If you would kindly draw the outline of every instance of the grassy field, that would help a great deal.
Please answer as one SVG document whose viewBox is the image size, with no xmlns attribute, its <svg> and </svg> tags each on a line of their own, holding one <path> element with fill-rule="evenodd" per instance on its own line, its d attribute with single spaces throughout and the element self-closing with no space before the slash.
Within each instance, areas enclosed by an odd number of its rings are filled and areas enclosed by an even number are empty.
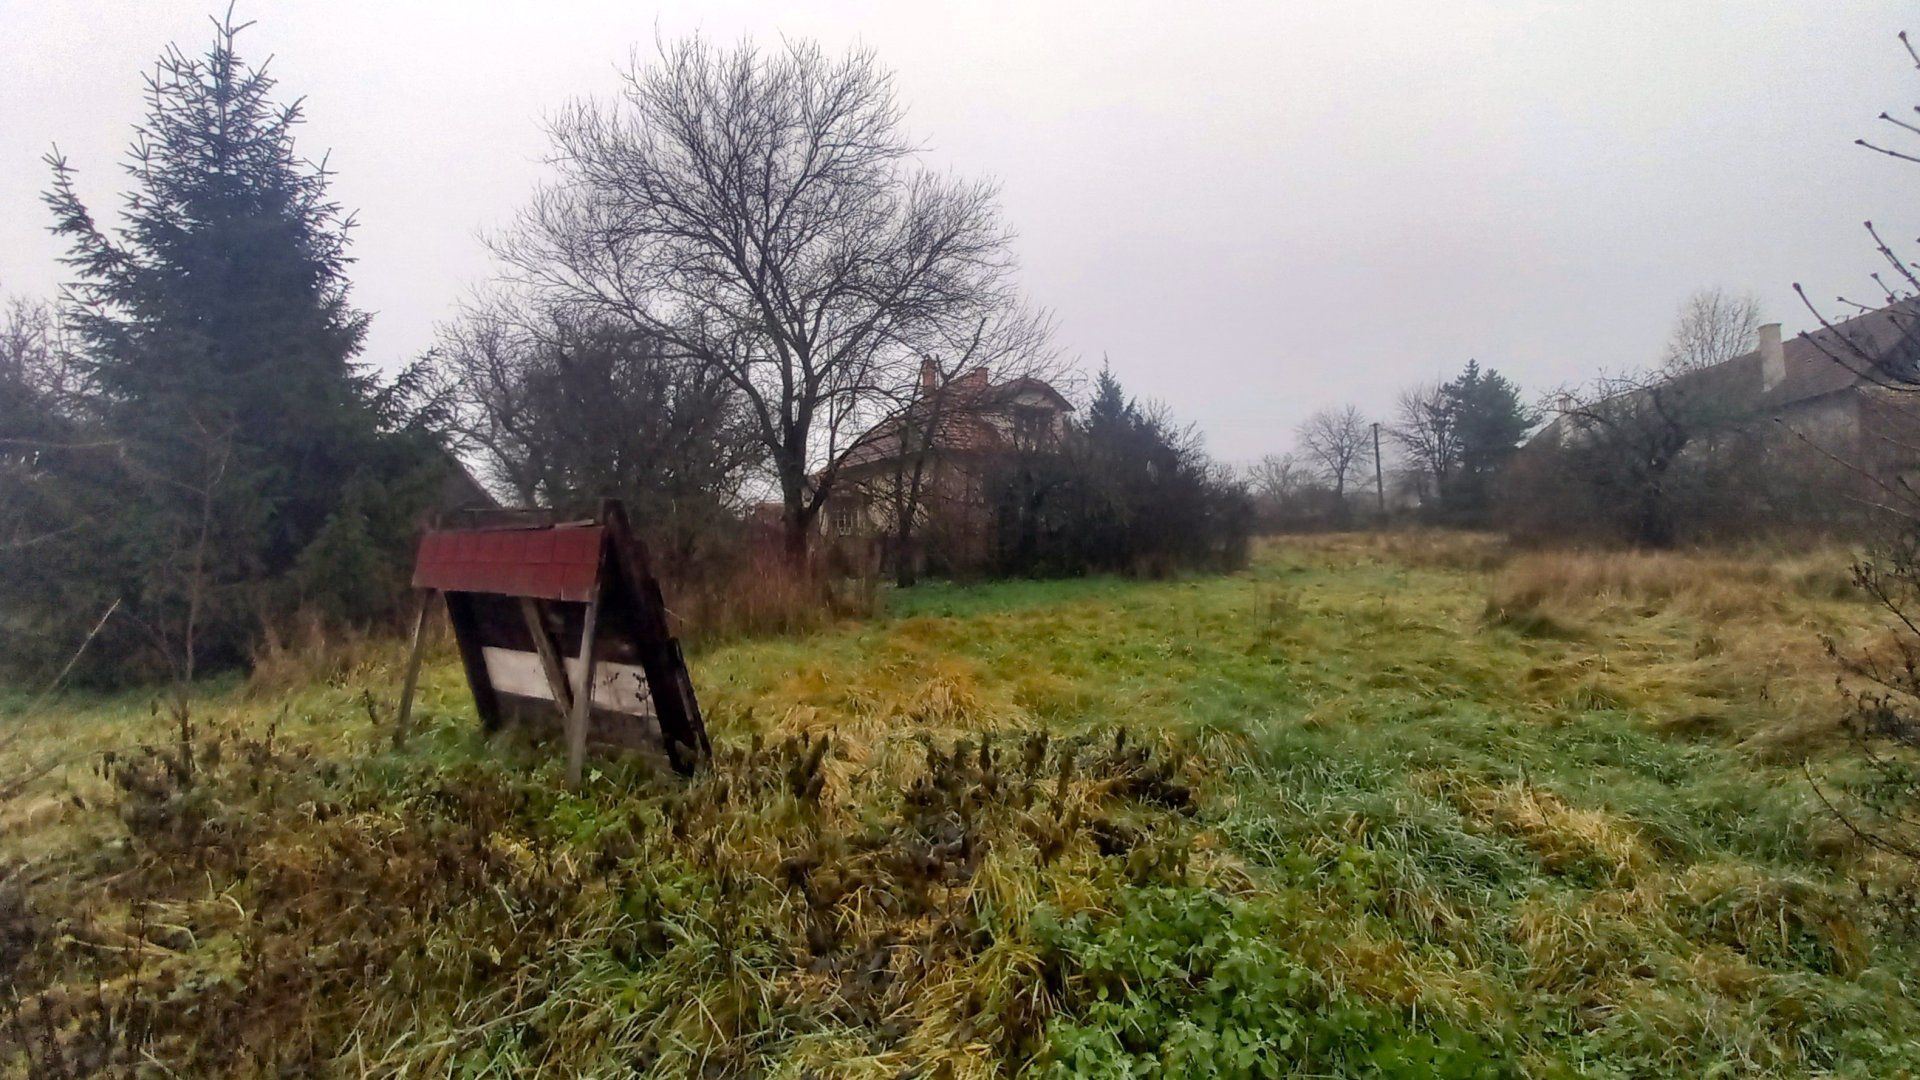
<svg viewBox="0 0 1920 1080">
<path fill-rule="evenodd" d="M 1899 1076 L 1920 1074 L 1920 942 L 1913 869 L 1872 853 L 1820 809 L 1802 768 L 1843 783 L 1836 691 L 1821 637 L 1871 648 L 1873 614 L 1848 593 L 1842 556 L 1507 554 L 1487 539 L 1414 535 L 1273 543 L 1240 576 L 1159 583 L 1100 581 L 923 587 L 889 597 L 887 615 L 806 636 L 711 645 L 692 659 L 720 760 L 691 786 L 605 760 L 578 794 L 562 791 L 548 750 L 479 736 L 452 658 L 429 666 L 420 737 L 396 751 L 387 734 L 398 650 L 369 647 L 328 673 L 206 688 L 187 734 L 142 697 L 70 702 L 27 720 L 0 754 L 0 782 L 39 762 L 62 762 L 0 808 L 0 1058 L 14 1071 L 56 1076 L 123 1061 L 156 1074 L 840 1076 Z"/>
</svg>

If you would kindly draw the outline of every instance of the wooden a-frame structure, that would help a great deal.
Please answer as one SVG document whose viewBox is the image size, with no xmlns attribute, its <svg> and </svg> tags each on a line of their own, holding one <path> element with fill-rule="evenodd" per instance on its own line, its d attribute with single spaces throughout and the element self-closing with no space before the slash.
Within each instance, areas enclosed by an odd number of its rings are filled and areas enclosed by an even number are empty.
<svg viewBox="0 0 1920 1080">
<path fill-rule="evenodd" d="M 566 516 L 547 511 L 481 511 L 470 515 L 460 528 L 436 528 L 423 536 L 411 583 L 421 590 L 395 736 L 403 740 L 409 729 L 427 623 L 435 596 L 443 598 L 478 714 L 489 732 L 511 719 L 536 725 L 558 721 L 566 736 L 568 783 L 579 783 L 589 738 L 611 745 L 658 751 L 679 774 L 690 774 L 708 759 L 711 749 L 681 649 L 669 629 L 666 609 L 644 545 L 634 538 L 622 504 L 610 498 L 591 516 Z"/>
</svg>

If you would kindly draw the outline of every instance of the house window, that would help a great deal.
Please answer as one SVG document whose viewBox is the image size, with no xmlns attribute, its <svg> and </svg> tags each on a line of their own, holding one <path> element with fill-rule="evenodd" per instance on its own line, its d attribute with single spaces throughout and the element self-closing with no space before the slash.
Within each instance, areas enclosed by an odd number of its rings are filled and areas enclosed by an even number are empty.
<svg viewBox="0 0 1920 1080">
<path fill-rule="evenodd" d="M 859 531 L 860 521 L 860 507 L 854 502 L 847 500 L 836 500 L 829 508 L 829 526 L 836 535 L 850 535 Z"/>
<path fill-rule="evenodd" d="M 1013 410 L 1014 434 L 1017 444 L 1026 447 L 1035 447 L 1050 444 L 1054 432 L 1053 416 L 1050 410 L 1034 407 L 1020 407 Z"/>
</svg>

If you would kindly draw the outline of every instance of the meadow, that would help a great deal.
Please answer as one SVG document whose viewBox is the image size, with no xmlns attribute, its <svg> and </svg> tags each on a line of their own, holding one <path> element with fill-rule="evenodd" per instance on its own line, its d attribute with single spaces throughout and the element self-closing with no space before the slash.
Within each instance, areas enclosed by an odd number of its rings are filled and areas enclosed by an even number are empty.
<svg viewBox="0 0 1920 1080">
<path fill-rule="evenodd" d="M 703 643 L 691 660 L 718 751 L 713 769 L 690 784 L 606 758 L 571 792 L 549 748 L 479 734 L 457 665 L 444 646 L 426 670 L 414 739 L 396 748 L 388 730 L 401 650 L 378 641 L 263 665 L 253 679 L 206 685 L 185 723 L 152 695 L 68 696 L 0 729 L 0 984 L 0 1067 L 22 1075 L 595 1075 L 965 1078 L 995 1076 L 1920 1076 L 1920 906 L 1915 867 L 1867 848 L 1823 807 L 1813 784 L 1841 790 L 1851 776 L 1828 640 L 1867 649 L 1886 631 L 1848 586 L 1845 552 L 1513 553 L 1489 537 L 1412 533 L 1266 542 L 1247 572 L 1212 579 L 928 584 L 884 597 L 882 614 L 800 635 Z"/>
</svg>

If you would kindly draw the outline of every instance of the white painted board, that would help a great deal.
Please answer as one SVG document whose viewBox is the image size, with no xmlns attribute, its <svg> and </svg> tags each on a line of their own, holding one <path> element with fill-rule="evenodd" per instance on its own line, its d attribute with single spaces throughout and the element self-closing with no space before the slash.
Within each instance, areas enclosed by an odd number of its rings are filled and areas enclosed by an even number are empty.
<svg viewBox="0 0 1920 1080">
<path fill-rule="evenodd" d="M 489 676 L 497 692 L 553 701 L 539 656 L 533 652 L 486 646 L 481 650 Z M 639 666 L 601 661 L 596 664 L 591 702 L 597 707 L 625 713 L 651 715 L 653 710 L 643 670 Z M 579 685 L 582 661 L 576 657 L 563 658 L 570 686 Z"/>
</svg>

